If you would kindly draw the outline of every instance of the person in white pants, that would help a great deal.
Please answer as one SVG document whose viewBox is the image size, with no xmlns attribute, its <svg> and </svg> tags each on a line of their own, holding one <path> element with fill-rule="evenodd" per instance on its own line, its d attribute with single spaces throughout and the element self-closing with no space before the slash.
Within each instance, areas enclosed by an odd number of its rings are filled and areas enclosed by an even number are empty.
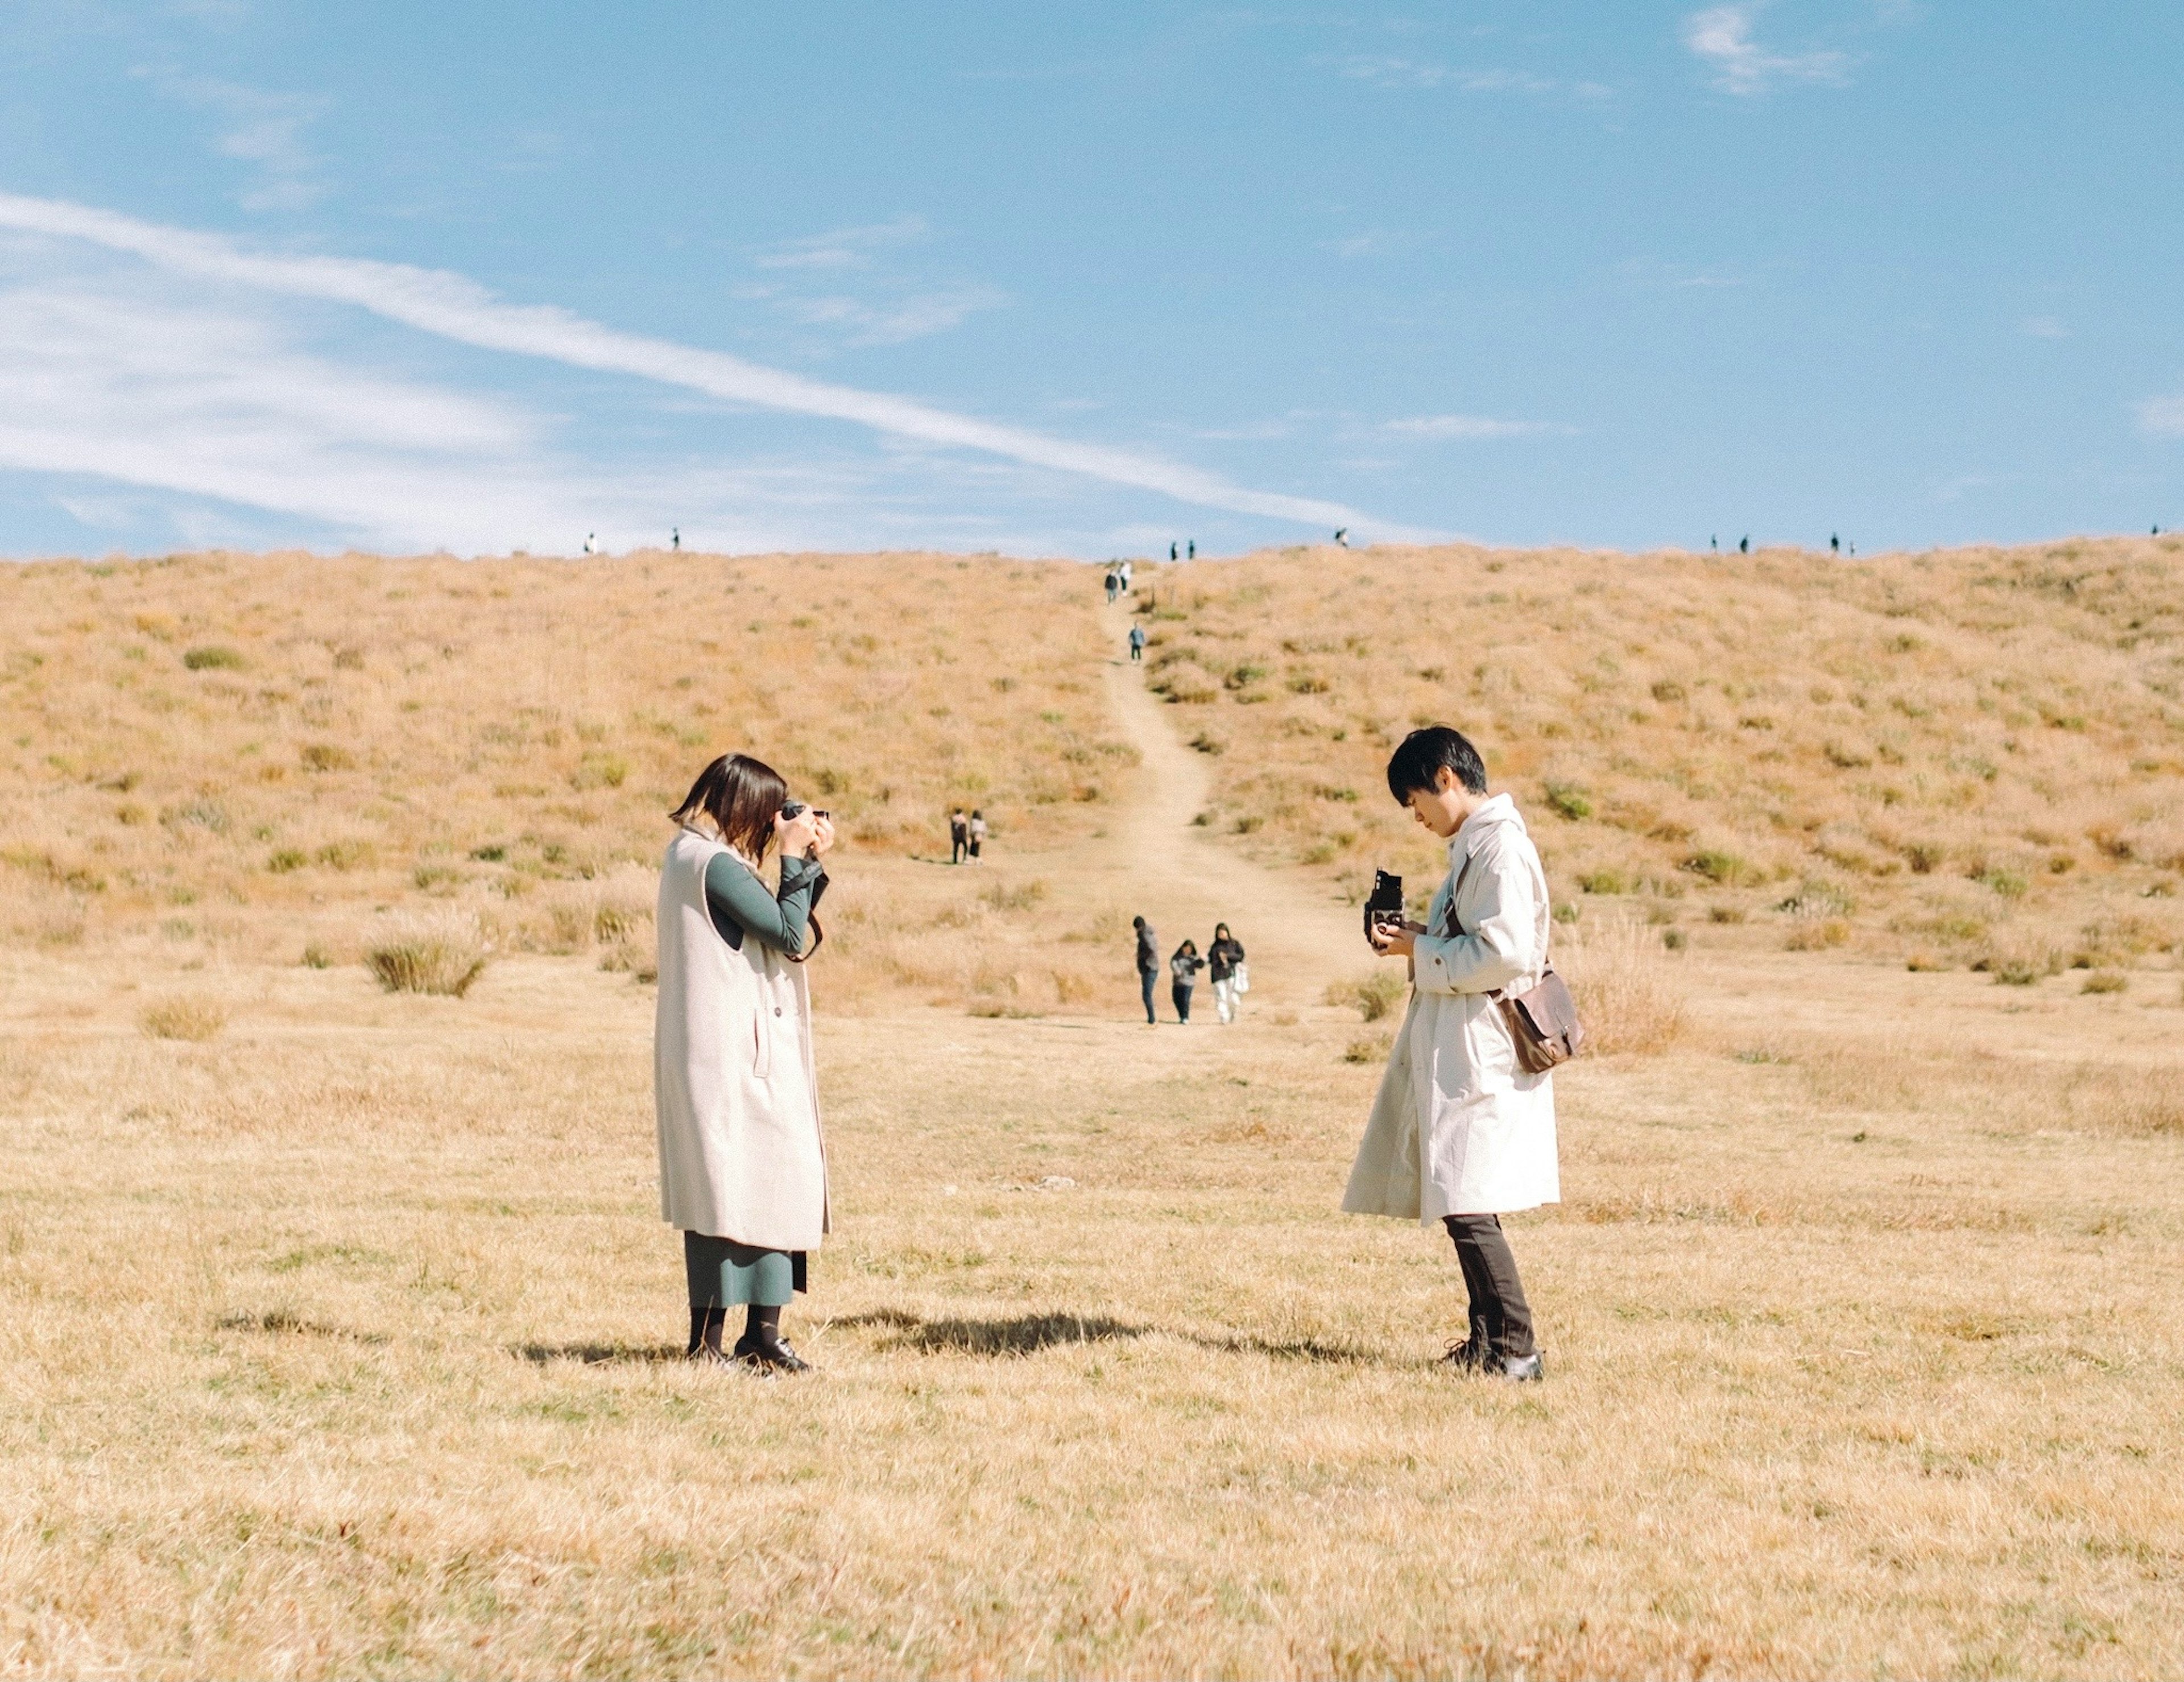
<svg viewBox="0 0 2184 1682">
<path fill-rule="evenodd" d="M 1239 997 L 1245 989 L 1245 950 L 1224 922 L 1217 925 L 1207 954 L 1209 972 L 1214 989 L 1219 1021 L 1225 1025 L 1233 1022 L 1237 1011 Z"/>
</svg>

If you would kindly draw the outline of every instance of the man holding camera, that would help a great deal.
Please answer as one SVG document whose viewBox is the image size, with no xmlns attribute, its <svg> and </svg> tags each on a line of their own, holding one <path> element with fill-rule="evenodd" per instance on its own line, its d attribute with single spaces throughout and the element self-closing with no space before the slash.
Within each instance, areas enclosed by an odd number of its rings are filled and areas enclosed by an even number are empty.
<svg viewBox="0 0 2184 1682">
<path fill-rule="evenodd" d="M 1404 920 L 1396 879 L 1390 908 L 1379 891 L 1367 910 L 1367 935 L 1376 953 L 1409 959 L 1413 990 L 1344 1195 L 1343 1210 L 1446 1225 L 1457 1250 L 1469 1297 L 1469 1337 L 1444 1357 L 1454 1369 L 1526 1382 L 1543 1377 L 1532 1318 L 1499 1216 L 1560 1200 L 1552 1073 L 1527 1072 L 1504 1000 L 1524 997 L 1546 980 L 1550 906 L 1540 855 L 1508 795 L 1490 795 L 1483 761 L 1473 744 L 1456 730 L 1435 726 L 1414 732 L 1398 746 L 1386 769 L 1390 795 L 1449 847 L 1450 868 L 1422 922 Z"/>
</svg>

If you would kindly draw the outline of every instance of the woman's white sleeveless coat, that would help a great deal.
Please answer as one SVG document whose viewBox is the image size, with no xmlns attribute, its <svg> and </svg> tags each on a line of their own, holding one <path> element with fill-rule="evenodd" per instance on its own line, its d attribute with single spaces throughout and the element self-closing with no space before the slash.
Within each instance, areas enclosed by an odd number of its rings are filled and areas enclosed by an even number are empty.
<svg viewBox="0 0 2184 1682">
<path fill-rule="evenodd" d="M 1513 802 L 1504 794 L 1485 802 L 1459 829 L 1450 843 L 1451 870 L 1432 901 L 1413 958 L 1413 990 L 1342 1200 L 1343 1210 L 1437 1223 L 1446 1215 L 1509 1212 L 1560 1200 L 1552 1074 L 1527 1074 L 1517 1062 L 1509 1030 L 1490 993 L 1505 989 L 1519 994 L 1536 985 L 1546 966 L 1550 923 L 1548 893 L 1538 854 Z M 1470 933 L 1449 937 L 1451 898 L 1467 860 L 1458 921 Z"/>
<path fill-rule="evenodd" d="M 655 1039 L 655 1091 L 663 1219 L 677 1228 L 785 1251 L 816 1250 L 830 1228 L 826 1161 L 816 1094 L 808 983 L 803 970 L 752 935 L 737 950 L 721 938 L 708 913 L 704 887 L 706 867 L 727 848 L 718 841 L 685 827 L 668 846 L 661 871 L 658 903 L 659 977 Z"/>
</svg>

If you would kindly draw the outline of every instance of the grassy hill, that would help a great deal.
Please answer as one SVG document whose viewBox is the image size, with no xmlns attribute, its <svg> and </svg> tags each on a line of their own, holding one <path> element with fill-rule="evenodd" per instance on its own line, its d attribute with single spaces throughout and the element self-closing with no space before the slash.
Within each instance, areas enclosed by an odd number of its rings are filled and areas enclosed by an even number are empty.
<svg viewBox="0 0 2184 1682">
<path fill-rule="evenodd" d="M 1758 924 L 1792 945 L 1858 947 L 1930 965 L 1985 964 L 2013 973 L 2122 963 L 2177 944 L 2184 918 L 2184 541 L 2164 537 L 1895 555 L 1852 562 L 1781 550 L 1747 557 L 1436 549 L 1309 550 L 1147 571 L 1136 609 L 1149 627 L 1151 680 L 1181 715 L 1180 729 L 1215 761 L 1217 796 L 1205 819 L 1265 855 L 1334 870 L 1356 897 L 1377 864 L 1407 857 L 1413 887 L 1429 888 L 1441 866 L 1381 779 L 1387 751 L 1412 726 L 1445 721 L 1477 736 L 1497 783 L 1514 789 L 1574 911 L 1619 900 L 1664 923 Z"/>
<path fill-rule="evenodd" d="M 908 990 L 939 1000 L 1063 1001 L 1094 985 L 1083 966 L 1022 956 L 1042 889 L 1037 860 L 1096 827 L 1137 750 L 1117 737 L 1097 677 L 1119 627 L 1100 622 L 1093 574 L 1075 567 L 924 555 L 727 559 L 653 554 L 604 563 L 207 554 L 149 563 L 47 564 L 0 569 L 0 929 L 19 944 L 156 943 L 168 958 L 198 952 L 348 961 L 391 912 L 454 911 L 499 949 L 592 953 L 638 968 L 664 811 L 713 753 L 747 747 L 837 813 L 863 870 L 835 902 L 837 983 L 850 995 Z M 1267 860 L 1323 874 L 1354 899 L 1379 863 L 1429 888 L 1438 857 L 1384 793 L 1385 752 L 1414 723 L 1446 721 L 1478 736 L 1496 778 L 1520 795 L 1572 919 L 1618 905 L 1675 931 L 1991 968 L 2009 977 L 2130 966 L 2184 938 L 2184 544 L 2166 537 L 1836 560 L 1792 551 L 1732 556 L 1323 548 L 1144 570 L 1132 608 L 1149 627 L 1148 676 L 1214 774 L 1206 822 Z M 893 862 L 944 854 L 946 807 L 983 805 L 1000 858 L 1028 870 L 972 901 Z"/>
<path fill-rule="evenodd" d="M 52 948 L 153 943 L 163 955 L 348 962 L 391 912 L 468 918 L 499 949 L 591 953 L 635 968 L 649 946 L 650 872 L 669 833 L 664 816 L 712 755 L 743 749 L 775 763 L 801 795 L 834 811 L 850 852 L 867 859 L 945 856 L 948 805 L 981 806 L 1004 859 L 1083 833 L 1135 752 L 1112 738 L 1096 674 L 1097 628 L 1077 570 L 915 554 L 736 560 L 651 555 L 607 563 L 209 554 L 156 562 L 0 567 L 0 928 L 19 943 Z M 1017 905 L 919 898 L 915 878 L 861 872 L 831 901 L 837 989 L 995 990 L 981 925 L 1028 906 L 1037 892 L 1016 883 Z M 915 938 L 939 916 L 944 944 Z"/>
</svg>

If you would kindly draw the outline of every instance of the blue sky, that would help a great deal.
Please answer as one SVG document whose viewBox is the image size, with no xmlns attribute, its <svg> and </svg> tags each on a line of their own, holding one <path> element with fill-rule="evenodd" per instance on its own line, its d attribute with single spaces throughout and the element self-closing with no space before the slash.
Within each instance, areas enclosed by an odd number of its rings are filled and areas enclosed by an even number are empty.
<svg viewBox="0 0 2184 1682">
<path fill-rule="evenodd" d="M 202 543 L 562 553 L 665 540 L 727 549 L 931 547 L 1101 558 L 1194 537 L 1206 554 L 1355 532 L 1625 547 L 1850 538 L 1861 550 L 2184 524 L 2184 8 L 1869 0 L 1252 8 L 1125 3 L 509 6 L 17 0 L 0 38 L 0 554 L 146 552 Z"/>
</svg>

